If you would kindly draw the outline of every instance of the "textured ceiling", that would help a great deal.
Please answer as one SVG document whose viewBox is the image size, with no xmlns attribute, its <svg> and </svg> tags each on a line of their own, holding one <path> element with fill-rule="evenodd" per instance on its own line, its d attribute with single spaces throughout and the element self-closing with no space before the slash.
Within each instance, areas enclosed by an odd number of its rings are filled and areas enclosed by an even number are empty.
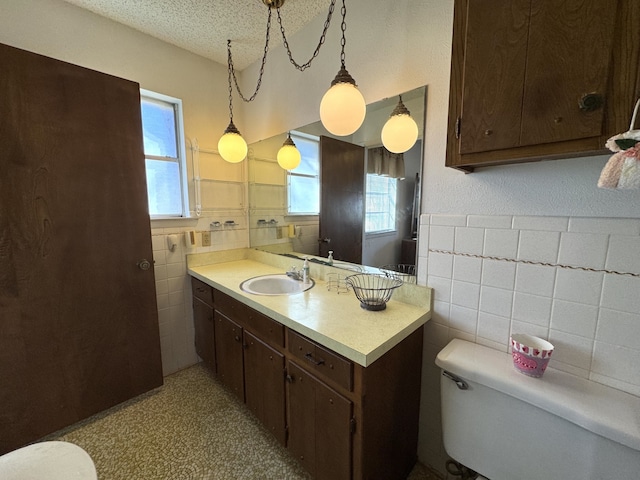
<svg viewBox="0 0 640 480">
<path fill-rule="evenodd" d="M 263 55 L 268 9 L 261 0 L 65 0 L 66 2 L 88 10 L 122 24 L 222 64 L 227 65 L 227 54 L 226 47 L 227 39 L 231 39 L 234 65 L 240 71 Z M 282 20 L 288 39 L 319 13 L 327 14 L 331 0 L 287 0 L 280 10 Z M 270 48 L 281 44 L 282 40 L 275 9 L 272 18 Z M 332 21 L 339 21 L 339 8 L 337 8 Z"/>
</svg>

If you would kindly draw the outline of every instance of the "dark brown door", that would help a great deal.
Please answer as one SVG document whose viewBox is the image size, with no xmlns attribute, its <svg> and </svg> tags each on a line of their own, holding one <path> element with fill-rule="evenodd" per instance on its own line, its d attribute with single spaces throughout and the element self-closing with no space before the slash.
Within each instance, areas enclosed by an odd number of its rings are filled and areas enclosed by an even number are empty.
<svg viewBox="0 0 640 480">
<path fill-rule="evenodd" d="M 138 84 L 0 44 L 0 271 L 0 454 L 163 384 L 146 185 Z"/>
<path fill-rule="evenodd" d="M 213 307 L 194 297 L 193 302 L 194 325 L 195 331 L 195 346 L 197 355 L 202 359 L 204 363 L 212 372 L 216 372 L 215 348 L 214 339 Z"/>
<path fill-rule="evenodd" d="M 244 402 L 243 348 L 243 334 L 242 327 L 232 320 L 227 317 L 217 310 L 214 310 L 214 327 L 215 349 L 217 372 L 219 378 L 240 400 Z"/>
<path fill-rule="evenodd" d="M 347 480 L 351 478 L 352 462 L 352 436 L 351 421 L 353 413 L 353 406 L 352 402 L 292 362 L 288 362 L 289 385 L 288 389 L 289 411 L 289 436 L 287 444 L 290 451 L 315 478 L 321 480 Z"/>
<path fill-rule="evenodd" d="M 319 253 L 325 258 L 332 249 L 334 259 L 358 264 L 362 263 L 362 241 L 364 226 L 364 186 L 365 182 L 364 163 L 364 148 L 353 144 L 327 137 L 321 136 L 320 141 L 321 171 L 321 198 L 319 228 L 320 234 L 320 244 Z"/>
<path fill-rule="evenodd" d="M 253 335 L 245 331 L 244 336 L 245 342 L 244 359 L 245 381 L 245 391 L 246 403 L 248 407 L 264 425 L 268 428 L 281 444 L 285 445 L 285 385 L 284 370 L 285 364 L 283 355 L 270 347 Z"/>
</svg>

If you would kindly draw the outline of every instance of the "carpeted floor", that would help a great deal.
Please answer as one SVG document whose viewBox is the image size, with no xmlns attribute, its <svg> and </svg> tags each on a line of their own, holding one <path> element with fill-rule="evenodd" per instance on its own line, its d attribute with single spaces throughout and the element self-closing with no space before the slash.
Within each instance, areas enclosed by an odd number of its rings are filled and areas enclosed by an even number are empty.
<svg viewBox="0 0 640 480">
<path fill-rule="evenodd" d="M 99 480 L 164 480 L 309 479 L 310 477 L 289 454 L 236 398 L 219 384 L 205 367 L 197 365 L 165 378 L 163 387 L 99 414 L 47 438 L 72 442 L 84 448 L 95 462 Z M 418 463 L 409 477 L 410 480 L 436 480 L 440 478 Z"/>
</svg>

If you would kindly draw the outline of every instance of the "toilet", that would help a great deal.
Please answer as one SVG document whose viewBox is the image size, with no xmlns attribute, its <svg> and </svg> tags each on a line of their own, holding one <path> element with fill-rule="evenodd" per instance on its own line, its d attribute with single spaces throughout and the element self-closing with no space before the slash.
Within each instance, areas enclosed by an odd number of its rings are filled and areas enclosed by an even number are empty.
<svg viewBox="0 0 640 480">
<path fill-rule="evenodd" d="M 437 355 L 436 363 L 442 370 L 441 391 L 443 442 L 447 454 L 458 462 L 491 480 L 530 480 L 551 479 L 574 480 L 625 480 L 638 478 L 640 470 L 640 398 L 635 396 L 552 368 L 553 358 L 542 378 L 528 377 L 515 370 L 510 354 L 455 338 Z"/>
<path fill-rule="evenodd" d="M 23 447 L 0 456 L 0 479 L 5 480 L 98 480 L 97 473 L 93 461 L 87 452 L 77 445 L 68 442 L 58 441 L 44 441 Z"/>
</svg>

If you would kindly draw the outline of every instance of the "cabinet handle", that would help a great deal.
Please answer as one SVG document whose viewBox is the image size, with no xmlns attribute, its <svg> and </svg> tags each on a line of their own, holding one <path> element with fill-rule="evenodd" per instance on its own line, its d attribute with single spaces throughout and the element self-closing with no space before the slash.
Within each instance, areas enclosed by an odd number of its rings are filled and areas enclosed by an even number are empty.
<svg viewBox="0 0 640 480">
<path fill-rule="evenodd" d="M 289 374 L 288 373 L 285 377 L 286 381 L 289 383 L 294 383 L 294 378 Z"/>
<path fill-rule="evenodd" d="M 317 366 L 323 365 L 325 362 L 325 361 L 321 359 L 317 360 L 314 358 L 312 353 L 306 353 L 304 357 L 307 360 L 311 363 Z"/>
<path fill-rule="evenodd" d="M 141 270 L 145 271 L 150 269 L 151 263 L 146 259 L 141 259 L 141 260 L 136 263 L 136 264 Z"/>
<path fill-rule="evenodd" d="M 582 97 L 579 101 L 579 107 L 581 111 L 588 112 L 596 110 L 602 107 L 604 100 L 603 96 L 597 93 L 590 93 L 582 96 Z"/>
<path fill-rule="evenodd" d="M 239 335 L 235 335 L 234 340 L 237 342 L 241 342 L 240 336 Z"/>
</svg>

